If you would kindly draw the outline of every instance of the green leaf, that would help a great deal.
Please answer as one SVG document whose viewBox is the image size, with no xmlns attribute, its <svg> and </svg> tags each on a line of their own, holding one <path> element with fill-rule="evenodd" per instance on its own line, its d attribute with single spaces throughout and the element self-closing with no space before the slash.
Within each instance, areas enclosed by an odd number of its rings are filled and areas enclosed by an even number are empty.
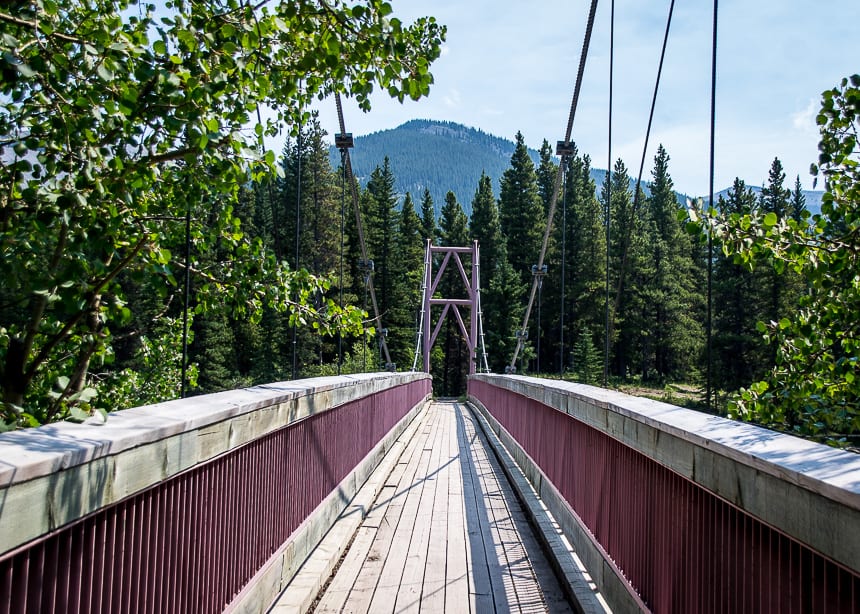
<svg viewBox="0 0 860 614">
<path fill-rule="evenodd" d="M 99 77 L 104 81 L 111 81 L 114 77 L 114 73 L 102 62 L 96 67 L 96 71 Z"/>
<path fill-rule="evenodd" d="M 764 216 L 763 223 L 766 228 L 770 228 L 774 226 L 778 223 L 778 218 L 775 212 L 769 212 Z"/>
<path fill-rule="evenodd" d="M 71 420 L 77 422 L 82 422 L 86 420 L 90 417 L 89 413 L 75 406 L 72 406 L 69 411 Z"/>
</svg>

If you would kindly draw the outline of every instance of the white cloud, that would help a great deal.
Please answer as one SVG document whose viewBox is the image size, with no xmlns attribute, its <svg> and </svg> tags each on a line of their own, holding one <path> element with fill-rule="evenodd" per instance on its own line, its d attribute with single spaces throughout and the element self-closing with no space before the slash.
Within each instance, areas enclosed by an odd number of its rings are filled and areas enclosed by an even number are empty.
<svg viewBox="0 0 860 614">
<path fill-rule="evenodd" d="M 792 123 L 795 129 L 804 133 L 817 133 L 816 119 L 818 108 L 818 102 L 812 98 L 806 108 L 793 114 L 792 117 Z"/>
<path fill-rule="evenodd" d="M 452 88 L 449 92 L 443 99 L 445 105 L 450 108 L 455 108 L 460 106 L 461 98 L 460 92 L 456 89 Z"/>
</svg>

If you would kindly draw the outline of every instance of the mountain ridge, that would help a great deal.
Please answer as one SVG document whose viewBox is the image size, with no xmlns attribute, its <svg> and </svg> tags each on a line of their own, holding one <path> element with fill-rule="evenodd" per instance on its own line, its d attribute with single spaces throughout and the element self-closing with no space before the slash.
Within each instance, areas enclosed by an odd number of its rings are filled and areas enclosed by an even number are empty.
<svg viewBox="0 0 860 614">
<path fill-rule="evenodd" d="M 471 205 L 482 171 L 491 177 L 494 193 L 498 197 L 500 189 L 500 178 L 510 165 L 510 159 L 516 146 L 514 141 L 487 133 L 480 129 L 449 121 L 413 119 L 393 128 L 354 137 L 355 148 L 350 151 L 353 173 L 363 187 L 374 168 L 382 165 L 387 155 L 395 180 L 395 189 L 402 200 L 409 191 L 417 207 L 426 187 L 430 191 L 438 218 L 447 191 L 453 191 L 467 215 L 471 215 Z M 819 213 L 822 191 L 804 191 L 808 209 L 813 213 Z M 591 176 L 595 183 L 598 193 L 606 175 L 606 169 L 591 168 Z M 331 163 L 336 168 L 340 163 L 340 152 L 331 145 L 329 152 Z M 529 147 L 528 152 L 535 165 L 539 164 L 539 152 Z M 676 191 L 679 202 L 684 203 L 688 195 Z M 714 194 L 716 198 L 727 195 L 728 187 Z M 642 186 L 645 193 L 649 193 L 647 181 L 643 179 Z M 748 186 L 759 194 L 762 187 Z M 631 192 L 635 187 L 635 179 L 631 179 Z"/>
</svg>

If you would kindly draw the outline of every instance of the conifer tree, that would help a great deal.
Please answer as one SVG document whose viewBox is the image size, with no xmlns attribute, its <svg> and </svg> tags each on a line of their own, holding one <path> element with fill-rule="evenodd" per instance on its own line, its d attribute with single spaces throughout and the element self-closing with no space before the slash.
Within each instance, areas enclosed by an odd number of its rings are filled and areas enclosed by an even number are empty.
<svg viewBox="0 0 860 614">
<path fill-rule="evenodd" d="M 594 181 L 591 177 L 590 157 L 580 155 L 574 145 L 574 152 L 569 158 L 565 184 L 554 227 L 554 239 L 556 259 L 551 265 L 556 273 L 549 276 L 551 294 L 547 302 L 554 319 L 550 332 L 555 362 L 562 371 L 574 367 L 571 357 L 574 343 L 579 343 L 581 348 L 589 346 L 582 338 L 587 335 L 591 337 L 590 345 L 595 348 L 603 346 L 606 249 L 602 207 L 596 196 Z M 562 304 L 561 285 L 564 281 L 564 303 Z M 564 314 L 562 329 L 562 310 Z M 558 308 L 553 310 L 557 302 Z"/>
<path fill-rule="evenodd" d="M 439 233 L 433 200 L 429 189 L 425 188 L 421 202 L 421 232 L 422 238 L 425 242 L 429 238 L 434 244 L 437 242 Z"/>
<path fill-rule="evenodd" d="M 531 266 L 537 262 L 542 242 L 546 216 L 544 212 L 534 165 L 528 153 L 522 134 L 518 132 L 516 136 L 516 146 L 511 158 L 511 166 L 502 175 L 499 204 L 501 228 L 507 239 L 508 260 L 515 271 L 527 286 L 532 282 Z"/>
<path fill-rule="evenodd" d="M 650 299 L 647 295 L 649 290 L 648 283 L 654 273 L 648 269 L 649 262 L 646 251 L 647 234 L 652 223 L 647 207 L 639 206 L 634 210 L 634 202 L 641 203 L 646 199 L 641 192 L 635 202 L 630 190 L 630 180 L 623 162 L 620 158 L 614 165 L 611 181 L 611 201 L 608 206 L 615 231 L 611 236 L 610 255 L 610 283 L 614 293 L 610 314 L 610 331 L 613 353 L 614 373 L 623 377 L 629 374 L 641 374 L 648 369 L 643 363 L 651 344 L 650 332 L 647 328 L 644 316 L 646 305 Z M 606 208 L 608 173 L 601 194 L 603 203 Z"/>
<path fill-rule="evenodd" d="M 393 300 L 390 317 L 387 325 L 389 329 L 388 343 L 393 362 L 402 370 L 413 363 L 418 317 L 421 307 L 421 287 L 423 271 L 424 249 L 421 233 L 421 221 L 415 210 L 411 194 L 407 193 L 400 212 L 395 243 L 396 256 L 392 264 L 392 295 Z"/>
<path fill-rule="evenodd" d="M 512 313 L 519 317 L 524 307 L 516 302 L 523 293 L 518 277 L 514 275 L 507 258 L 506 240 L 501 230 L 498 207 L 493 192 L 491 179 L 485 174 L 481 175 L 472 203 L 472 211 L 469 229 L 471 239 L 478 241 L 480 253 L 480 278 L 484 336 L 489 365 L 494 372 L 503 372 L 506 359 L 513 350 L 508 341 L 513 337 L 516 324 L 510 319 Z"/>
<path fill-rule="evenodd" d="M 526 288 L 520 276 L 514 270 L 508 261 L 506 240 L 500 244 L 498 263 L 488 285 L 488 290 L 482 303 L 484 319 L 485 342 L 487 346 L 488 360 L 491 371 L 502 374 L 509 364 L 517 343 L 516 333 L 521 325 L 525 309 Z M 520 355 L 521 360 L 531 346 L 527 346 Z"/>
<path fill-rule="evenodd" d="M 284 149 L 283 178 L 276 183 L 275 198 L 278 206 L 272 208 L 271 221 L 278 224 L 268 233 L 277 239 L 282 256 L 293 268 L 332 278 L 335 282 L 328 292 L 329 297 L 340 299 L 339 285 L 341 193 L 339 177 L 331 167 L 325 137 L 326 133 L 315 114 L 309 123 L 303 127 L 299 138 L 287 142 Z M 279 347 L 268 347 L 263 354 L 280 367 L 280 371 L 268 375 L 279 379 L 293 377 L 293 350 L 298 371 L 303 365 L 320 364 L 335 361 L 337 357 L 336 339 L 322 337 L 309 327 L 294 331 L 284 314 L 266 311 L 262 324 L 266 333 L 262 337 L 264 344 Z M 344 298 L 346 303 L 354 304 L 354 294 L 349 293 Z M 270 192 L 262 187 L 258 192 L 265 198 Z M 346 288 L 351 283 L 347 275 Z"/>
<path fill-rule="evenodd" d="M 790 312 L 792 305 L 796 306 L 796 288 L 786 286 L 787 276 L 783 267 L 778 262 L 777 266 L 761 267 L 755 272 L 764 293 L 763 299 L 758 317 L 762 322 L 778 321 Z M 781 162 L 778 158 L 774 158 L 768 174 L 767 182 L 761 191 L 759 209 L 763 214 L 774 213 L 780 221 L 790 216 L 790 205 L 791 191 L 784 187 L 785 174 Z M 768 352 L 770 365 L 775 362 L 777 349 L 776 345 L 771 345 Z"/>
<path fill-rule="evenodd" d="M 659 380 L 685 378 L 695 366 L 703 341 L 702 324 L 692 317 L 698 312 L 697 304 L 702 298 L 696 296 L 694 263 L 690 257 L 691 252 L 688 235 L 683 231 L 678 218 L 680 208 L 668 170 L 669 155 L 661 144 L 655 156 L 650 187 L 651 194 L 647 201 L 655 233 L 649 238 L 654 278 L 648 289 L 654 300 L 646 307 L 652 323 L 646 328 L 652 332 L 653 364 L 656 376 Z"/>
<path fill-rule="evenodd" d="M 762 335 L 756 329 L 762 294 L 757 273 L 727 257 L 720 248 L 715 253 L 713 276 L 713 367 L 712 371 L 714 385 L 721 390 L 734 391 L 760 378 L 771 366 Z M 748 215 L 758 210 L 759 203 L 754 192 L 737 177 L 725 198 L 720 197 L 717 208 L 722 216 L 739 215 Z"/>
<path fill-rule="evenodd" d="M 389 158 L 385 157 L 382 167 L 378 167 L 372 172 L 366 188 L 367 202 L 366 240 L 370 258 L 374 259 L 374 285 L 383 327 L 387 327 L 388 315 L 393 305 L 392 296 L 392 266 L 397 256 L 394 252 L 395 236 L 397 228 L 397 196 L 394 188 L 395 178 L 390 166 Z"/>
<path fill-rule="evenodd" d="M 553 193 L 555 179 L 558 169 L 557 165 L 553 160 L 553 151 L 548 141 L 544 138 L 539 152 L 540 162 L 536 172 L 537 174 L 539 193 L 544 206 L 544 214 L 547 215 L 551 206 L 551 200 Z"/>
<path fill-rule="evenodd" d="M 472 203 L 472 210 L 469 228 L 471 238 L 478 241 L 480 252 L 482 277 L 489 279 L 500 263 L 500 251 L 503 240 L 498 208 L 495 198 L 490 177 L 482 172 Z"/>
<path fill-rule="evenodd" d="M 789 199 L 791 195 L 790 191 L 784 187 L 785 174 L 781 162 L 778 158 L 774 158 L 768 174 L 768 179 L 761 191 L 760 204 L 761 211 L 765 213 L 773 212 L 780 218 L 784 218 L 788 212 L 789 208 Z"/>
<path fill-rule="evenodd" d="M 807 212 L 806 205 L 806 198 L 802 188 L 799 175 L 797 175 L 794 188 L 791 194 L 791 199 L 789 209 L 789 216 L 797 222 L 801 222 L 804 218 L 804 214 Z"/>
</svg>

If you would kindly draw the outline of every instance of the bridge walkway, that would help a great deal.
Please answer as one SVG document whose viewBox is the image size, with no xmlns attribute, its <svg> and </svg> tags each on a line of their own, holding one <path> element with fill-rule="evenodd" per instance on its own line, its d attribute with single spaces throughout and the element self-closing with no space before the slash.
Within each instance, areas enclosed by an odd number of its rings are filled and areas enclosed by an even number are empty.
<svg viewBox="0 0 860 614">
<path fill-rule="evenodd" d="M 567 612 L 571 610 L 559 584 L 508 481 L 486 439 L 467 407 L 455 402 L 435 402 L 420 418 L 421 422 L 389 476 L 336 571 L 315 605 L 315 612 Z"/>
</svg>

